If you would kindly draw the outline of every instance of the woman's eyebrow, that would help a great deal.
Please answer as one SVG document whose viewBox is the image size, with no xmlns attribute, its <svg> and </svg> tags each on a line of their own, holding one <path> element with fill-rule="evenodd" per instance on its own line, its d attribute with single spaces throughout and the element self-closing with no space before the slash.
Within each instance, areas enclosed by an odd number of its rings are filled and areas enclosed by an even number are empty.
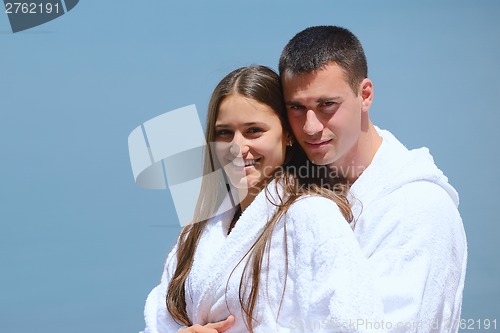
<svg viewBox="0 0 500 333">
<path fill-rule="evenodd" d="M 258 125 L 263 126 L 267 124 L 260 122 L 248 122 L 243 124 L 245 126 L 251 126 Z M 215 127 L 218 128 L 226 128 L 231 127 L 230 125 L 222 123 L 218 124 L 215 124 Z"/>
</svg>

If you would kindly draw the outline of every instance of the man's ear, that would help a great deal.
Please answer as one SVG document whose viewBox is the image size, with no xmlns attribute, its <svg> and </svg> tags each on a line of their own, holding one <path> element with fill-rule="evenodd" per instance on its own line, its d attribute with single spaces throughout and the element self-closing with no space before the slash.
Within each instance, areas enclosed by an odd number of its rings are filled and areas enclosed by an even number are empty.
<svg viewBox="0 0 500 333">
<path fill-rule="evenodd" d="M 365 78 L 360 85 L 360 94 L 362 98 L 361 110 L 364 112 L 368 112 L 371 106 L 373 100 L 374 94 L 373 83 L 367 78 Z"/>
</svg>

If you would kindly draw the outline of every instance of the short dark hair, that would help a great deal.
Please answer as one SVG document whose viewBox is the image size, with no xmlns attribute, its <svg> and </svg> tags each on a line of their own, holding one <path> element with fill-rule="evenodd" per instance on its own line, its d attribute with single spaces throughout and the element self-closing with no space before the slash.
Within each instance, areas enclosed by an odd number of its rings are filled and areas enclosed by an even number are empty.
<svg viewBox="0 0 500 333">
<path fill-rule="evenodd" d="M 361 44 L 357 37 L 350 31 L 344 28 L 335 26 L 313 26 L 305 29 L 294 36 L 287 44 L 284 48 L 279 61 L 279 73 L 282 78 L 285 72 L 293 74 L 302 74 L 309 73 L 322 68 L 332 62 L 342 67 L 345 72 L 347 81 L 356 94 L 359 86 L 363 79 L 367 78 L 368 74 L 368 68 L 365 54 Z"/>
</svg>

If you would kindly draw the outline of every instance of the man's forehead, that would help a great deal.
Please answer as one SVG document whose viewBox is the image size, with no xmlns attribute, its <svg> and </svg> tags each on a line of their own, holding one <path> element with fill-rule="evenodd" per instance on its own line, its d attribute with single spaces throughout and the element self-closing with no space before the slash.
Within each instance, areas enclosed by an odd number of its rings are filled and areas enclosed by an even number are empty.
<svg viewBox="0 0 500 333">
<path fill-rule="evenodd" d="M 348 76 L 345 70 L 334 62 L 317 69 L 310 72 L 302 73 L 296 73 L 286 70 L 282 73 L 282 82 L 284 87 L 289 86 L 302 86 L 309 85 L 313 82 L 315 83 L 325 81 L 331 81 L 331 80 L 339 82 L 348 83 Z"/>
<path fill-rule="evenodd" d="M 316 73 L 294 74 L 285 74 L 283 77 L 283 86 L 285 101 L 289 104 L 295 104 L 305 102 L 316 102 L 322 100 L 331 100 L 337 98 L 351 90 L 342 72 L 337 74 L 328 72 L 314 72 Z"/>
</svg>

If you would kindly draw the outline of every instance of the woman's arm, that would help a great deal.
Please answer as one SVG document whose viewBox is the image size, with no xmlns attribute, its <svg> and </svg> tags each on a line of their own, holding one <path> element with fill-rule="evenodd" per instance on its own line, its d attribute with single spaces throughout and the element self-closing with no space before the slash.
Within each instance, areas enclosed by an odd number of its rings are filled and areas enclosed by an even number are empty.
<svg viewBox="0 0 500 333">
<path fill-rule="evenodd" d="M 177 264 L 177 243 L 168 256 L 164 268 L 160 284 L 153 289 L 148 296 L 146 302 L 144 312 L 146 328 L 142 333 L 169 333 L 176 332 L 185 327 L 177 323 L 171 316 L 166 307 L 166 293 L 172 276 Z"/>
<path fill-rule="evenodd" d="M 370 331 L 370 324 L 382 317 L 382 304 L 374 287 L 374 281 L 371 279 L 367 261 L 360 248 L 351 228 L 340 212 L 336 204 L 330 200 L 319 196 L 311 196 L 299 200 L 291 206 L 287 215 L 290 219 L 287 223 L 291 238 L 289 252 L 294 258 L 295 267 L 291 268 L 290 276 L 294 279 L 298 301 L 299 313 L 293 327 L 296 331 L 340 332 L 357 332 Z"/>
</svg>

